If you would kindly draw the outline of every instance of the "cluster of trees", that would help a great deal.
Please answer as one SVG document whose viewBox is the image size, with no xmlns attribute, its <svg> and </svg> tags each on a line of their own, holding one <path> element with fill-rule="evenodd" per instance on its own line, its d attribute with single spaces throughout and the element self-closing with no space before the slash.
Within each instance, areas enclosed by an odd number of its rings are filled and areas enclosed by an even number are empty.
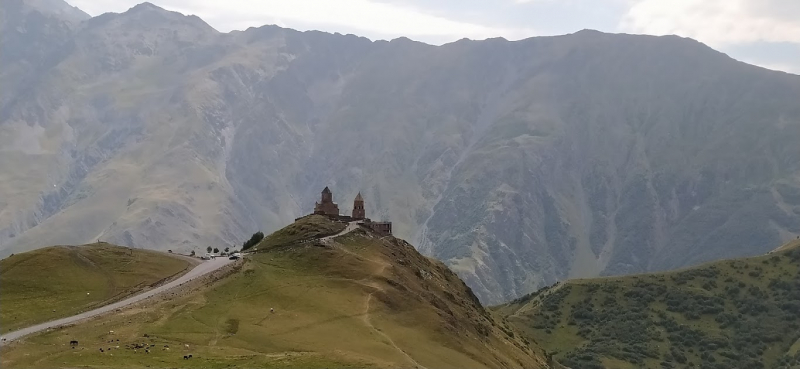
<svg viewBox="0 0 800 369">
<path fill-rule="evenodd" d="M 219 248 L 213 248 L 210 246 L 208 246 L 206 250 L 208 254 L 209 253 L 213 253 L 212 252 L 216 254 L 220 253 L 220 252 Z M 227 247 L 224 249 L 224 253 L 229 253 L 230 251 L 229 247 Z M 235 249 L 233 252 L 237 252 Z"/>
<path fill-rule="evenodd" d="M 251 248 L 261 242 L 264 238 L 264 234 L 260 231 L 254 233 L 249 240 L 244 242 L 242 248 L 242 250 L 246 250 Z"/>
<path fill-rule="evenodd" d="M 534 323 L 534 329 L 544 329 L 548 334 L 562 322 L 562 314 L 561 312 L 563 300 L 569 295 L 572 287 L 568 285 L 564 285 L 553 293 L 549 290 L 545 293 L 546 297 L 541 300 L 541 307 L 535 316 Z"/>
<path fill-rule="evenodd" d="M 260 230 L 252 235 L 250 239 L 244 242 L 242 246 L 242 251 L 249 249 L 261 242 L 264 238 L 264 235 Z M 220 249 L 216 247 L 208 246 L 205 251 L 210 254 L 211 253 L 218 254 L 220 253 Z M 227 247 L 223 250 L 224 254 L 235 253 L 238 251 L 236 250 L 231 251 L 229 247 Z M 197 252 L 191 251 L 190 255 L 195 256 Z M 173 250 L 169 250 L 170 254 Z"/>
</svg>

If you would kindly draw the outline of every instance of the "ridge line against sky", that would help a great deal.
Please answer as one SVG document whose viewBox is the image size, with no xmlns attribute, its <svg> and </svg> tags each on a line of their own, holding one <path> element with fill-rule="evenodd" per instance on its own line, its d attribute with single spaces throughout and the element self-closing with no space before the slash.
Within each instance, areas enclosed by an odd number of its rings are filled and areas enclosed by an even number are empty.
<svg viewBox="0 0 800 369">
<path fill-rule="evenodd" d="M 696 39 L 739 60 L 771 69 L 800 74 L 800 0 L 508 0 L 483 1 L 479 0 L 253 0 L 150 0 L 154 5 L 189 15 L 197 15 L 219 31 L 226 32 L 271 24 L 303 31 L 314 30 L 354 34 L 372 39 L 391 39 L 403 36 L 416 40 L 437 45 L 464 38 L 479 39 L 498 37 L 514 40 L 535 36 L 566 34 L 585 29 L 595 29 L 603 32 L 660 35 L 674 34 Z M 71 4 L 93 16 L 108 12 L 122 13 L 143 0 L 66 0 Z"/>
</svg>

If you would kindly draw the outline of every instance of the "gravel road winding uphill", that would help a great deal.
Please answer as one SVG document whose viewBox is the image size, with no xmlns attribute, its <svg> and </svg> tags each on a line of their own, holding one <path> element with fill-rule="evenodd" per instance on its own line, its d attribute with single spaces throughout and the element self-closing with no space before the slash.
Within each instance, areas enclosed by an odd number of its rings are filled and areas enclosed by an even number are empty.
<svg viewBox="0 0 800 369">
<path fill-rule="evenodd" d="M 3 345 L 27 335 L 39 332 L 48 329 L 70 324 L 85 319 L 97 316 L 104 313 L 130 305 L 161 293 L 219 269 L 236 261 L 225 258 L 217 258 L 199 264 L 187 273 L 175 280 L 153 289 L 131 297 L 124 300 L 72 316 L 36 325 L 8 333 L 2 336 L 2 341 L 0 341 L 0 345 Z"/>
</svg>

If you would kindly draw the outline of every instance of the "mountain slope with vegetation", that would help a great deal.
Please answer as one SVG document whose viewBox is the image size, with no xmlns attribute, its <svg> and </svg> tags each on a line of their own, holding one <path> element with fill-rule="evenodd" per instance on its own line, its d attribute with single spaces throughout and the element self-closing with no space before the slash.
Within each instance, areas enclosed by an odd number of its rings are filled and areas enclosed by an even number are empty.
<svg viewBox="0 0 800 369">
<path fill-rule="evenodd" d="M 675 272 L 567 281 L 496 308 L 497 313 L 504 316 L 530 339 L 539 343 L 561 363 L 574 369 L 591 368 L 800 368 L 800 351 L 797 343 L 800 339 L 800 241 L 795 241 L 767 255 L 751 258 L 721 261 Z"/>
<path fill-rule="evenodd" d="M 61 246 L 49 247 L 10 256 L 0 261 L 0 326 L 3 333 L 87 311 L 122 299 L 170 279 L 174 279 L 191 269 L 195 263 L 189 259 L 148 250 L 133 249 L 102 243 L 81 246 Z"/>
<path fill-rule="evenodd" d="M 422 256 L 408 243 L 392 237 L 381 237 L 365 229 L 359 229 L 332 239 L 320 238 L 341 226 L 319 216 L 309 216 L 275 233 L 280 237 L 268 236 L 247 256 L 231 270 L 196 282 L 162 300 L 151 301 L 77 325 L 26 338 L 0 350 L 3 367 L 27 368 L 65 366 L 134 367 L 192 367 L 329 368 L 333 367 L 416 368 L 548 368 L 541 349 L 524 341 L 507 323 L 497 320 L 483 307 L 465 284 L 441 263 Z M 75 350 L 61 344 L 72 340 L 80 341 Z M 286 235 L 300 235 L 290 241 Z"/>
<path fill-rule="evenodd" d="M 9 0 L 0 3 L 0 175 L 0 257 L 51 243 L 83 244 L 100 238 L 121 245 L 187 252 L 198 245 L 239 245 L 258 228 L 270 233 L 311 210 L 321 188 L 331 184 L 343 212 L 351 211 L 351 200 L 361 191 L 370 218 L 392 220 L 395 232 L 454 269 L 485 303 L 501 303 L 563 279 L 666 270 L 718 259 L 764 254 L 762 246 L 781 243 L 800 235 L 800 77 L 744 64 L 691 39 L 602 33 L 588 30 L 562 36 L 533 38 L 511 42 L 500 38 L 432 46 L 404 38 L 374 42 L 361 37 L 267 26 L 220 34 L 202 20 L 143 3 L 119 14 L 109 13 L 89 18 L 58 0 Z"/>
</svg>

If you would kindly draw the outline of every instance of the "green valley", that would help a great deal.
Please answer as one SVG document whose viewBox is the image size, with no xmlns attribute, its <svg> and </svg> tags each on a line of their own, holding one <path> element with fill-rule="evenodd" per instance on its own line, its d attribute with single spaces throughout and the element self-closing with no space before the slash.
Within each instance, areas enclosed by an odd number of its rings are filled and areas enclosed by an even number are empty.
<svg viewBox="0 0 800 369">
<path fill-rule="evenodd" d="M 561 363 L 572 368 L 800 368 L 800 246 L 800 241 L 794 241 L 764 256 L 715 262 L 679 271 L 618 277 L 575 280 L 557 284 L 496 308 L 496 313 L 504 316 L 530 339 L 539 343 Z"/>
</svg>

